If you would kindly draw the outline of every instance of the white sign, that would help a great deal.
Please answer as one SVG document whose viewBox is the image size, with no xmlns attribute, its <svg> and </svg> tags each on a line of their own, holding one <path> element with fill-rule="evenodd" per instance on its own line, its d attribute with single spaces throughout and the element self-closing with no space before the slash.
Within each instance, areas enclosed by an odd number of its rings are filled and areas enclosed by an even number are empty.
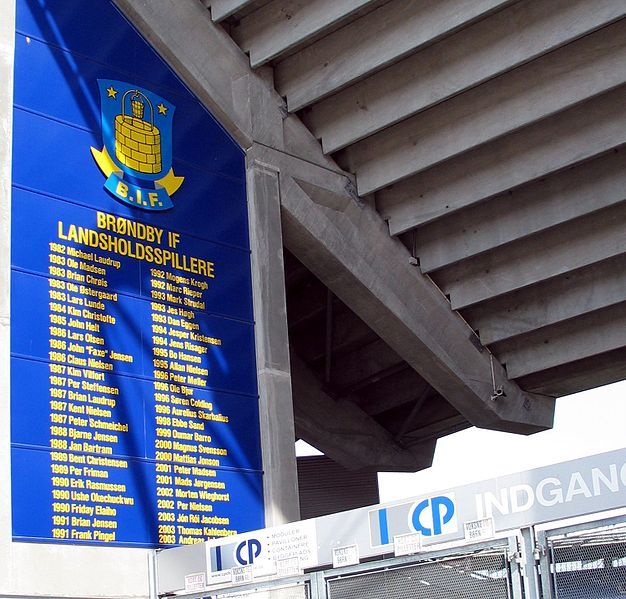
<svg viewBox="0 0 626 599">
<path fill-rule="evenodd" d="M 464 528 L 465 540 L 468 542 L 474 542 L 491 539 L 495 536 L 494 523 L 493 518 L 481 518 L 483 519 L 469 521 L 464 523 Z"/>
<path fill-rule="evenodd" d="M 354 544 L 348 546 L 333 548 L 332 557 L 332 562 L 334 568 L 358 564 L 360 562 L 358 545 Z"/>
<path fill-rule="evenodd" d="M 280 577 L 297 576 L 303 574 L 303 570 L 300 564 L 300 558 L 297 556 L 294 557 L 276 560 L 276 576 Z"/>
<path fill-rule="evenodd" d="M 301 568 L 313 567 L 317 565 L 317 537 L 314 519 L 280 526 L 267 531 L 267 538 L 268 558 L 276 562 L 297 557 Z"/>
<path fill-rule="evenodd" d="M 407 533 L 409 534 L 398 535 L 394 536 L 394 555 L 398 557 L 418 553 L 421 549 L 421 534 L 417 533 Z"/>
<path fill-rule="evenodd" d="M 276 575 L 277 561 L 297 558 L 301 569 L 317 566 L 317 545 L 315 520 L 308 520 L 226 538 L 208 541 L 205 546 L 207 557 L 209 576 L 212 583 L 214 576 L 219 577 L 220 572 L 227 572 L 230 578 L 230 569 L 245 566 L 253 566 L 255 579 Z"/>
<path fill-rule="evenodd" d="M 233 567 L 231 570 L 231 581 L 233 585 L 238 585 L 245 584 L 253 582 L 254 578 L 253 566 L 243 566 L 239 567 Z"/>
<path fill-rule="evenodd" d="M 206 576 L 205 572 L 200 572 L 196 573 L 189 574 L 185 576 L 184 587 L 186 592 L 191 592 L 204 590 L 206 587 Z"/>
</svg>

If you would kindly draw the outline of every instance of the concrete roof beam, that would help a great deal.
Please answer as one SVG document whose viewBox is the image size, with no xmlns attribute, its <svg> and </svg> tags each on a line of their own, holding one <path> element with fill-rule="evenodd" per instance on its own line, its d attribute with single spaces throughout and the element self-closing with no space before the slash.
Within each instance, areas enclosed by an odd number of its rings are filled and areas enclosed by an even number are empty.
<svg viewBox="0 0 626 599">
<path fill-rule="evenodd" d="M 403 363 L 403 359 L 391 349 L 380 338 L 373 342 L 358 348 L 346 355 L 333 360 L 333 366 L 331 374 L 331 384 L 338 389 L 352 388 L 359 385 L 361 381 L 368 380 L 377 375 L 395 367 Z"/>
<path fill-rule="evenodd" d="M 367 325 L 350 310 L 345 312 L 333 315 L 332 337 L 331 364 L 337 363 L 341 355 L 372 342 L 376 340 L 376 336 Z M 326 336 L 324 327 L 319 325 L 324 314 L 323 310 L 318 321 L 309 323 L 306 329 L 301 330 L 299 338 L 301 342 L 297 344 L 299 355 L 309 363 L 320 362 L 326 357 Z"/>
<path fill-rule="evenodd" d="M 525 336 L 502 342 L 494 346 L 494 350 L 506 367 L 509 376 L 515 379 L 551 368 L 571 363 L 586 358 L 603 354 L 626 347 L 626 301 L 600 311 L 596 311 L 546 328 L 537 330 Z"/>
<path fill-rule="evenodd" d="M 614 205 L 626 199 L 626 151 L 618 151 L 605 154 L 582 164 L 496 196 L 487 201 L 420 227 L 415 236 L 415 245 L 422 272 L 431 272 L 486 252 L 502 248 L 508 244 L 568 223 L 568 221 L 588 215 L 594 212 Z"/>
<path fill-rule="evenodd" d="M 463 313 L 475 330 L 479 331 L 480 338 L 483 344 L 488 345 L 513 338 L 524 334 L 618 304 L 623 301 L 626 294 L 626 254 L 622 254 L 615 258 L 583 268 L 516 292 L 513 296 L 504 296 L 469 309 Z"/>
<path fill-rule="evenodd" d="M 625 85 L 616 89 L 473 150 L 390 186 L 376 193 L 377 206 L 383 218 L 388 219 L 391 234 L 396 235 L 477 204 L 494 196 L 583 162 L 622 145 L 626 142 L 626 112 L 624 108 Z"/>
<path fill-rule="evenodd" d="M 204 4 L 210 6 L 212 19 L 216 22 L 219 22 L 242 11 L 248 12 L 256 8 L 261 5 L 266 4 L 269 0 L 203 0 Z"/>
<path fill-rule="evenodd" d="M 403 440 L 403 444 L 408 447 L 412 447 L 413 443 L 418 444 L 434 438 L 440 438 L 445 435 L 451 434 L 468 428 L 468 423 L 464 417 L 460 415 L 455 415 L 417 428 L 406 434 Z"/>
<path fill-rule="evenodd" d="M 456 33 L 317 103 L 305 117 L 307 123 L 316 136 L 321 139 L 325 153 L 331 153 L 377 132 L 414 114 L 523 64 L 621 18 L 626 14 L 625 4 L 611 0 L 595 0 L 593 10 L 589 10 L 588 0 L 522 0 Z"/>
<path fill-rule="evenodd" d="M 341 200 L 347 193 L 338 176 L 318 168 L 317 184 L 339 197 L 334 207 L 318 203 L 305 192 L 292 177 L 306 166 L 296 159 L 284 157 L 284 166 L 281 170 L 281 196 L 285 244 L 304 264 L 362 319 L 402 358 L 475 425 L 527 433 L 551 426 L 554 404 L 552 399 L 522 393 L 517 386 L 507 380 L 503 369 L 496 361 L 492 362 L 488 353 L 473 342 L 474 334 L 466 323 L 450 309 L 450 305 L 440 291 L 410 263 L 408 252 L 399 242 L 390 238 L 384 223 L 370 206 L 351 200 L 346 203 Z M 496 379 L 506 394 L 506 399 L 500 402 L 492 401 L 492 364 Z"/>
<path fill-rule="evenodd" d="M 626 235 L 624 231 L 626 220 L 626 201 L 612 207 L 582 218 L 578 222 L 543 233 L 529 243 L 524 240 L 509 245 L 497 252 L 490 252 L 437 273 L 433 276 L 437 283 L 449 296 L 453 309 L 462 309 L 570 272 L 626 253 Z"/>
<path fill-rule="evenodd" d="M 349 470 L 358 470 L 365 469 L 379 471 L 412 472 L 426 468 L 431 465 L 437 440 L 431 440 L 408 449 L 395 442 L 389 432 L 377 423 L 353 402 L 344 400 L 336 401 L 325 393 L 319 381 L 300 358 L 292 353 L 291 360 L 294 407 L 294 416 L 297 435 Z"/>
<path fill-rule="evenodd" d="M 231 31 L 232 36 L 242 49 L 250 54 L 250 63 L 253 68 L 259 67 L 300 45 L 309 41 L 349 17 L 373 4 L 380 3 L 380 0 L 318 0 L 314 2 L 303 2 L 299 0 L 274 0 L 240 21 Z"/>
<path fill-rule="evenodd" d="M 572 363 L 543 370 L 520 378 L 518 382 L 526 388 L 535 392 L 549 395 L 562 396 L 571 394 L 621 380 L 626 379 L 626 347 L 614 351 L 585 358 Z"/>
<path fill-rule="evenodd" d="M 337 160 L 351 172 L 356 174 L 359 191 L 365 194 L 398 181 L 486 143 L 558 113 L 619 86 L 626 80 L 626 19 L 607 27 L 447 101 L 351 146 L 337 156 Z"/>
<path fill-rule="evenodd" d="M 278 91 L 287 98 L 289 110 L 295 111 L 315 102 L 380 69 L 506 6 L 516 0 L 479 0 L 461 3 L 456 0 L 440 0 L 434 3 L 429 0 L 405 0 L 401 3 L 389 2 L 276 64 L 275 78 Z"/>
<path fill-rule="evenodd" d="M 405 405 L 415 400 L 417 396 L 429 386 L 417 372 L 410 367 L 392 377 L 372 384 L 359 395 L 359 406 L 370 415 L 375 416 Z"/>
</svg>

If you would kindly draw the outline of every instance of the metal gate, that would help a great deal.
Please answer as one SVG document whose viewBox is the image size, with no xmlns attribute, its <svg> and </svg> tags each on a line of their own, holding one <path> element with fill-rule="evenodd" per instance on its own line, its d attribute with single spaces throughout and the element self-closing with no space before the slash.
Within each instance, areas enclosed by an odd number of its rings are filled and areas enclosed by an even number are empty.
<svg viewBox="0 0 626 599">
<path fill-rule="evenodd" d="M 424 551 L 411 556 L 381 558 L 345 567 L 313 571 L 287 579 L 258 581 L 237 587 L 214 591 L 209 595 L 201 592 L 184 594 L 185 599 L 504 599 L 626 599 L 626 515 L 572 526 L 543 530 L 527 527 L 506 538 L 492 539 L 479 543 Z"/>
<path fill-rule="evenodd" d="M 507 555 L 502 551 L 498 551 L 430 561 L 340 577 L 328 580 L 328 599 L 410 599 L 414 598 L 427 599 L 506 599 L 510 597 L 511 580 Z"/>
<path fill-rule="evenodd" d="M 193 593 L 186 595 L 186 599 L 407 599 L 523 599 L 522 583 L 517 538 L 511 537 L 452 548 L 424 552 L 414 555 L 382 559 L 339 568 L 318 571 L 281 581 L 258 582 L 210 593 Z"/>
<path fill-rule="evenodd" d="M 542 535 L 545 540 L 546 560 L 542 560 L 542 583 L 544 599 L 624 599 L 626 595 L 626 524 L 624 516 L 616 519 L 584 524 L 548 531 Z"/>
</svg>

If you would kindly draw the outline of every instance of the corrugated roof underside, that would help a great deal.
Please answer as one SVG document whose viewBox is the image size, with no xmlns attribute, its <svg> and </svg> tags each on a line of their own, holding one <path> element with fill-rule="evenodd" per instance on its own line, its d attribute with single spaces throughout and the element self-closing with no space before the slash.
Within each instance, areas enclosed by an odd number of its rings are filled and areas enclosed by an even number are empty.
<svg viewBox="0 0 626 599">
<path fill-rule="evenodd" d="M 418 260 L 419 268 L 431 277 L 523 389 L 559 396 L 626 378 L 626 64 L 626 2 L 619 0 L 437 0 L 213 0 L 210 4 L 214 20 L 223 21 L 234 39 L 250 56 L 252 66 L 272 65 L 276 89 L 344 169 L 356 174 L 359 195 L 374 195 L 377 209 Z"/>
</svg>

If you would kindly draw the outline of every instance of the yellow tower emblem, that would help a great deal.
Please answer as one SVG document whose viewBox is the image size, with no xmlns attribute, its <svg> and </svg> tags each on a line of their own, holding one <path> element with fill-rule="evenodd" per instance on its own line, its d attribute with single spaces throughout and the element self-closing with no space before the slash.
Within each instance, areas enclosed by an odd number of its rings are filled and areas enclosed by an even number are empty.
<svg viewBox="0 0 626 599">
<path fill-rule="evenodd" d="M 104 147 L 100 150 L 92 146 L 91 151 L 98 166 L 107 178 L 104 185 L 105 189 L 120 201 L 138 208 L 155 211 L 166 210 L 173 208 L 171 197 L 182 185 L 184 178 L 174 174 L 172 163 L 173 140 L 172 127 L 175 106 L 166 99 L 149 90 L 122 81 L 98 79 L 100 92 L 102 133 Z"/>
<path fill-rule="evenodd" d="M 119 162 L 132 169 L 141 173 L 157 174 L 162 171 L 161 150 L 161 136 L 159 130 L 154 123 L 154 109 L 149 99 L 142 93 L 136 89 L 126 91 L 122 100 L 122 113 L 115 116 L 115 154 Z M 125 114 L 126 98 L 131 93 L 130 103 L 132 115 Z M 146 105 L 149 110 L 150 120 L 145 120 Z"/>
</svg>

